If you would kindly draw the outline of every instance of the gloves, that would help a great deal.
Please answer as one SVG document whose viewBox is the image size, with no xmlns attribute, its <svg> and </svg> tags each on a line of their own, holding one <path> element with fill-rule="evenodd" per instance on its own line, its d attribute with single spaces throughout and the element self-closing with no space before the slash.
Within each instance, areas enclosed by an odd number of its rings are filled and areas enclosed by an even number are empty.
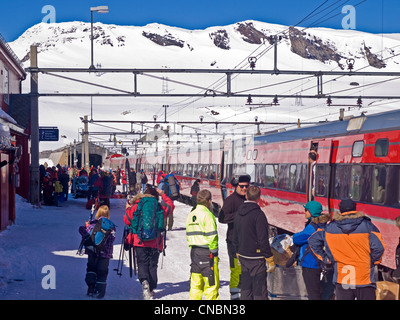
<svg viewBox="0 0 400 320">
<path fill-rule="evenodd" d="M 267 272 L 270 273 L 268 272 L 273 272 L 275 270 L 276 266 L 272 255 L 271 257 L 267 258 L 265 258 L 267 265 Z"/>
</svg>

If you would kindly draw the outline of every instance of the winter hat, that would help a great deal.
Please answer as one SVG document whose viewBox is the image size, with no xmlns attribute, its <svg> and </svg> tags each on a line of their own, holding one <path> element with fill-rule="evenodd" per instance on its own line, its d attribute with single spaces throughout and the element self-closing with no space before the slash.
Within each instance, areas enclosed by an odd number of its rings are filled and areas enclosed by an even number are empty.
<svg viewBox="0 0 400 320">
<path fill-rule="evenodd" d="M 315 201 L 309 201 L 305 206 L 304 204 L 304 208 L 308 210 L 310 213 L 312 217 L 319 217 L 321 214 L 322 210 L 322 206 L 319 202 Z"/>
<path fill-rule="evenodd" d="M 356 203 L 351 199 L 344 199 L 346 200 L 342 200 L 339 205 L 339 209 L 341 213 L 346 212 L 352 211 L 356 211 Z"/>
<path fill-rule="evenodd" d="M 239 176 L 238 182 L 241 183 L 245 182 L 250 183 L 251 177 L 248 175 L 243 175 Z"/>
</svg>

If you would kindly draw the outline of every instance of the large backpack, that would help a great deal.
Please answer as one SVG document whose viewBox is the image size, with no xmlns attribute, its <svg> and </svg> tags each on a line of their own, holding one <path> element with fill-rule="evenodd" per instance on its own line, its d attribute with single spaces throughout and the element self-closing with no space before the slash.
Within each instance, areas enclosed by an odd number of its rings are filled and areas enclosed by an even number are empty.
<svg viewBox="0 0 400 320">
<path fill-rule="evenodd" d="M 162 208 L 155 197 L 144 197 L 141 198 L 133 215 L 129 231 L 137 235 L 140 241 L 146 241 L 156 239 L 160 235 L 163 230 L 164 226 L 164 213 Z"/>
<path fill-rule="evenodd" d="M 86 249 L 90 250 L 98 254 L 101 252 L 108 238 L 111 234 L 115 227 L 115 224 L 110 220 L 104 217 L 99 219 L 94 226 L 90 232 L 90 236 L 88 238 L 85 242 Z"/>
<path fill-rule="evenodd" d="M 172 200 L 176 200 L 179 199 L 179 194 L 180 196 L 179 189 L 179 185 L 176 180 L 173 174 L 168 174 L 170 175 L 165 176 L 164 181 L 164 185 L 163 190 L 166 195 Z"/>
</svg>

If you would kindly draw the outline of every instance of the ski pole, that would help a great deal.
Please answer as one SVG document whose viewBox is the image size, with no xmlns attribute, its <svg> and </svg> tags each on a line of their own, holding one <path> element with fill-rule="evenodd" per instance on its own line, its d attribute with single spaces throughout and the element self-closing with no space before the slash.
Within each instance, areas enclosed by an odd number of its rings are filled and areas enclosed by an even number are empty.
<svg viewBox="0 0 400 320">
<path fill-rule="evenodd" d="M 130 276 L 132 279 L 132 258 L 133 260 L 132 254 L 133 256 L 132 250 L 132 246 L 130 246 L 129 251 L 129 266 Z"/>
<path fill-rule="evenodd" d="M 133 269 L 135 277 L 137 274 L 137 269 L 136 260 L 136 256 L 134 246 L 132 246 L 132 250 L 133 264 L 134 269 Z"/>
<path fill-rule="evenodd" d="M 123 234 L 122 239 L 120 250 L 119 258 L 117 268 L 116 268 L 113 270 L 117 272 L 117 275 L 122 276 L 123 259 L 124 249 L 125 241 L 127 233 L 127 230 L 125 226 Z"/>
</svg>

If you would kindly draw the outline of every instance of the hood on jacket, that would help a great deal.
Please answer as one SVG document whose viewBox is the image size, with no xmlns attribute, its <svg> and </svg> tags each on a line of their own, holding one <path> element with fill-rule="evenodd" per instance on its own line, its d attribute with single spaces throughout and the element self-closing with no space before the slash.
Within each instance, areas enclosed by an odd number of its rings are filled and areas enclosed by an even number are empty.
<svg viewBox="0 0 400 320">
<path fill-rule="evenodd" d="M 329 222 L 330 220 L 330 215 L 327 213 L 322 213 L 321 215 L 317 217 L 312 217 L 310 221 L 316 224 L 325 224 Z"/>
<path fill-rule="evenodd" d="M 258 204 L 254 202 L 250 201 L 245 201 L 241 206 L 239 210 L 238 211 L 239 215 L 244 216 L 245 216 L 251 212 L 251 211 L 255 210 L 259 210 L 260 208 Z"/>
<path fill-rule="evenodd" d="M 129 204 L 132 205 L 135 203 L 140 201 L 140 199 L 147 197 L 153 197 L 154 199 L 154 196 L 150 194 L 147 194 L 139 193 L 129 200 Z"/>
<path fill-rule="evenodd" d="M 363 212 L 353 211 L 347 211 L 349 212 L 344 212 L 340 214 L 338 213 L 334 213 L 333 218 L 334 221 L 336 221 L 337 225 L 345 234 L 349 234 L 355 230 L 361 223 L 364 219 L 369 219 Z"/>
</svg>

